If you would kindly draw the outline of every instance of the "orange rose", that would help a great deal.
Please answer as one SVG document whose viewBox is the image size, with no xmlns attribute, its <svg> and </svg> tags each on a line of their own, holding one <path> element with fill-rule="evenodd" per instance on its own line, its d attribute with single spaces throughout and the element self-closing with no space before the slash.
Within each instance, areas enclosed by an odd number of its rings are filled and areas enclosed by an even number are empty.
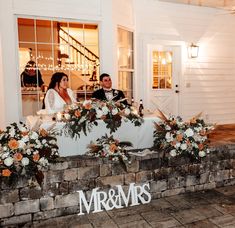
<svg viewBox="0 0 235 228">
<path fill-rule="evenodd" d="M 2 176 L 9 177 L 10 176 L 12 172 L 8 169 L 4 169 L 3 171 L 2 169 Z"/>
<path fill-rule="evenodd" d="M 33 157 L 33 161 L 38 161 L 40 157 L 41 156 L 37 153 L 38 154 L 34 154 Z"/>
<path fill-rule="evenodd" d="M 177 141 L 180 141 L 178 142 L 182 141 L 183 137 L 183 136 L 184 135 L 180 134 L 176 136 Z"/>
<path fill-rule="evenodd" d="M 92 106 L 91 103 L 86 103 L 85 105 L 85 109 L 90 110 Z"/>
<path fill-rule="evenodd" d="M 10 141 L 8 143 L 9 148 L 13 150 L 16 149 L 18 149 L 19 145 L 18 141 L 14 139 L 10 139 Z"/>
<path fill-rule="evenodd" d="M 193 119 L 190 119 L 190 123 L 196 124 L 194 123 L 196 123 L 196 119 L 195 118 L 191 118 Z"/>
<path fill-rule="evenodd" d="M 203 144 L 199 144 L 198 146 L 199 150 L 201 150 L 205 147 L 204 146 Z"/>
<path fill-rule="evenodd" d="M 20 153 L 16 153 L 15 155 L 14 153 L 14 159 L 17 161 L 21 161 L 23 157 L 24 156 Z"/>
<path fill-rule="evenodd" d="M 176 124 L 176 120 L 172 120 L 170 123 L 170 125 L 175 125 Z"/>
<path fill-rule="evenodd" d="M 206 131 L 204 130 L 202 130 L 199 132 L 201 136 L 205 136 L 206 135 Z"/>
<path fill-rule="evenodd" d="M 77 110 L 76 110 L 74 114 L 75 116 L 79 118 L 81 116 L 81 112 Z"/>
<path fill-rule="evenodd" d="M 28 135 L 28 132 L 26 130 L 25 132 L 21 132 L 21 135 L 24 136 Z"/>
<path fill-rule="evenodd" d="M 44 137 L 48 136 L 48 132 L 44 129 L 43 128 L 41 129 L 40 130 L 39 134 Z"/>
<path fill-rule="evenodd" d="M 114 143 L 110 145 L 109 149 L 112 153 L 113 152 L 117 149 L 117 147 Z"/>
</svg>

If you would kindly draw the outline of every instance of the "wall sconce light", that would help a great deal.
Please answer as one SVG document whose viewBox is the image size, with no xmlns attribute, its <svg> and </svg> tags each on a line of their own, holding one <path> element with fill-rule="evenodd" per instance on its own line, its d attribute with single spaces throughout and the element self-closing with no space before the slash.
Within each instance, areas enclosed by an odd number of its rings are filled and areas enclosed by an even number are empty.
<svg viewBox="0 0 235 228">
<path fill-rule="evenodd" d="M 199 48 L 200 47 L 192 43 L 188 48 L 188 54 L 189 58 L 197 58 L 198 56 Z"/>
</svg>

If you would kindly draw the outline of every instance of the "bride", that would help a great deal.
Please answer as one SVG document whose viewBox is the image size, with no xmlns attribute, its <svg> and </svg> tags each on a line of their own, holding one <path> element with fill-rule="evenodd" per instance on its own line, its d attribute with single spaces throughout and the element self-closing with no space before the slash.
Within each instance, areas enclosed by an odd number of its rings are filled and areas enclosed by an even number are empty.
<svg viewBox="0 0 235 228">
<path fill-rule="evenodd" d="M 68 104 L 68 105 L 73 103 L 77 101 L 72 90 L 68 88 L 68 77 L 65 73 L 61 72 L 57 72 L 52 75 L 51 81 L 49 85 L 48 90 L 45 97 L 45 108 L 48 114 L 51 114 L 57 112 L 63 111 L 65 105 Z"/>
</svg>

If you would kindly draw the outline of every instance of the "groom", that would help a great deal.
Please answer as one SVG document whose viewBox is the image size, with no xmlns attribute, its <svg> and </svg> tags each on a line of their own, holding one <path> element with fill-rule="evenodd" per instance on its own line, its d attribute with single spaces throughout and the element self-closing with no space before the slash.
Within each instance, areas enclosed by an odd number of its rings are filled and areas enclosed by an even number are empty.
<svg viewBox="0 0 235 228">
<path fill-rule="evenodd" d="M 110 75 L 106 73 L 104 73 L 100 75 L 100 83 L 102 87 L 102 88 L 93 92 L 92 97 L 93 98 L 94 98 L 105 101 L 111 101 L 109 100 L 117 101 L 125 98 L 125 97 L 124 93 L 120 90 L 112 89 L 112 81 Z M 125 105 L 128 105 L 127 101 L 125 99 L 122 103 Z"/>
</svg>

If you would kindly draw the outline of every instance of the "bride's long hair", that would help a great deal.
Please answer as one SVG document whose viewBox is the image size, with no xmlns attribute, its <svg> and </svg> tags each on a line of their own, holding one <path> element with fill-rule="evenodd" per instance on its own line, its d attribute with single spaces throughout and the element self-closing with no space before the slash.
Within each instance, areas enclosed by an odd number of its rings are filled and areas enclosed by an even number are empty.
<svg viewBox="0 0 235 228">
<path fill-rule="evenodd" d="M 48 91 L 50 89 L 55 89 L 56 85 L 60 85 L 59 84 L 64 76 L 66 76 L 68 79 L 68 75 L 63 72 L 57 72 L 52 75 L 50 83 L 48 87 Z M 45 109 L 45 98 L 46 94 L 45 93 L 43 100 L 42 109 Z"/>
<path fill-rule="evenodd" d="M 60 86 L 59 85 L 63 77 L 66 76 L 68 80 L 68 75 L 63 72 L 57 72 L 53 74 L 51 78 L 51 82 L 50 83 L 48 89 L 55 89 L 56 85 Z"/>
</svg>

